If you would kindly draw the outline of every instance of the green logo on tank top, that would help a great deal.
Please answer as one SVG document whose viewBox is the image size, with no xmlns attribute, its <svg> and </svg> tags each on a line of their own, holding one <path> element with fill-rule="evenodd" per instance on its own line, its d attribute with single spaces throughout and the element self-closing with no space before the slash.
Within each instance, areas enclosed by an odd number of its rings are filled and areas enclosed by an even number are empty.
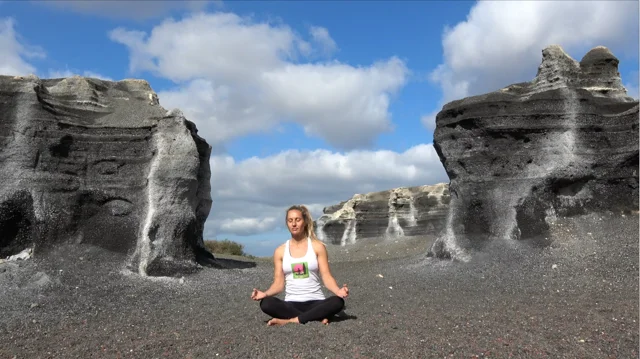
<svg viewBox="0 0 640 359">
<path fill-rule="evenodd" d="M 308 264 L 307 262 L 302 262 L 300 263 L 295 263 L 291 264 L 294 279 L 300 279 L 307 278 L 309 277 Z"/>
</svg>

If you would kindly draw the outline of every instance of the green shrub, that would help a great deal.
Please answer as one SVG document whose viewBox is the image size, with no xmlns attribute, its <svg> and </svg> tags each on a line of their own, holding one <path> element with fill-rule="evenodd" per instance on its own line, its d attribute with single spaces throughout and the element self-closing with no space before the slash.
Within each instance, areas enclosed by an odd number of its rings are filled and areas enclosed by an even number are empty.
<svg viewBox="0 0 640 359">
<path fill-rule="evenodd" d="M 204 243 L 205 247 L 213 254 L 224 254 L 242 256 L 249 256 L 244 251 L 244 245 L 226 239 L 221 241 L 217 240 L 205 240 Z"/>
</svg>

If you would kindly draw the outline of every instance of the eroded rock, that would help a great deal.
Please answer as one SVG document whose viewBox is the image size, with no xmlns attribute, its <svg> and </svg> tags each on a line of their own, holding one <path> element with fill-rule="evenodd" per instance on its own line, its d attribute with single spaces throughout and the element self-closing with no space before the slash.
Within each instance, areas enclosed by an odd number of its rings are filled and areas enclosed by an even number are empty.
<svg viewBox="0 0 640 359">
<path fill-rule="evenodd" d="M 449 200 L 448 186 L 444 183 L 435 185 L 397 188 L 390 190 L 365 194 L 356 194 L 349 200 L 324 209 L 324 215 L 317 219 L 315 227 L 318 238 L 328 243 L 339 245 L 346 245 L 360 240 L 384 238 L 388 239 L 438 233 L 443 228 Z"/>
<path fill-rule="evenodd" d="M 627 95 L 618 72 L 618 59 L 605 47 L 597 47 L 588 52 L 580 62 L 573 60 L 558 46 L 551 46 L 543 50 L 543 59 L 535 79 L 531 82 L 515 84 L 494 92 L 447 103 L 437 116 L 434 146 L 450 178 L 451 204 L 447 229 L 431 249 L 431 255 L 449 257 L 457 245 L 482 246 L 482 241 L 489 239 L 547 238 L 548 224 L 558 216 L 568 216 L 596 211 L 630 211 L 638 209 L 638 101 Z"/>
<path fill-rule="evenodd" d="M 34 76 L 24 77 L 0 76 L 0 183 L 0 257 L 6 257 L 33 246 L 35 257 L 62 243 L 88 243 L 128 256 L 130 270 L 148 275 L 171 274 L 177 269 L 194 268 L 195 264 L 216 265 L 213 256 L 204 248 L 202 234 L 205 221 L 211 208 L 209 155 L 211 147 L 197 133 L 197 128 L 178 111 L 169 112 L 160 106 L 156 95 L 146 81 L 136 80 L 110 81 L 81 77 L 54 79 L 40 79 Z"/>
</svg>

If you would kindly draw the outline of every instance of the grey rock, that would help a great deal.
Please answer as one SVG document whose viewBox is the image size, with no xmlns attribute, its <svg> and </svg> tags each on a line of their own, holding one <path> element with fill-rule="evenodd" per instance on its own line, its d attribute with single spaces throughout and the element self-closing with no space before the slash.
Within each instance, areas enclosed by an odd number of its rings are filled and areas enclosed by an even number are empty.
<svg viewBox="0 0 640 359">
<path fill-rule="evenodd" d="M 56 284 L 60 284 L 59 280 L 53 281 L 50 276 L 43 272 L 36 272 L 28 281 L 24 288 L 29 289 L 34 289 L 45 288 L 51 285 Z"/>
<path fill-rule="evenodd" d="M 317 219 L 315 227 L 317 237 L 324 242 L 339 245 L 353 244 L 357 241 L 364 240 L 390 239 L 438 233 L 444 226 L 449 200 L 448 184 L 431 185 L 412 187 L 404 187 L 383 191 L 364 194 L 356 194 L 349 200 L 336 205 L 326 207 L 322 216 Z"/>
<path fill-rule="evenodd" d="M 347 201 L 343 201 L 338 204 L 329 206 L 328 206 L 323 209 L 323 213 L 326 214 L 332 214 L 339 210 L 344 206 Z"/>
<path fill-rule="evenodd" d="M 639 108 L 638 101 L 628 96 L 618 73 L 619 60 L 605 47 L 597 47 L 588 52 L 579 63 L 571 58 L 557 45 L 542 50 L 542 61 L 535 79 L 530 82 L 515 84 L 491 93 L 466 98 L 446 104 L 437 116 L 434 137 L 434 146 L 450 178 L 451 203 L 447 227 L 428 254 L 440 257 L 452 257 L 452 252 L 469 247 L 482 249 L 487 240 L 500 239 L 506 240 L 529 239 L 544 242 L 550 225 L 556 218 L 603 211 L 621 212 L 638 210 L 638 120 Z"/>
<path fill-rule="evenodd" d="M 177 271 L 198 268 L 197 263 L 216 266 L 215 258 L 205 249 L 203 242 L 203 226 L 211 208 L 209 159 L 211 148 L 197 133 L 197 128 L 178 111 L 168 111 L 160 106 L 157 96 L 146 81 L 138 80 L 107 81 L 83 77 L 40 79 L 34 76 L 24 77 L 0 76 L 0 183 L 0 258 L 12 255 L 28 247 L 34 247 L 34 256 L 43 255 L 60 244 L 77 243 L 91 244 L 125 255 L 130 269 L 143 275 L 170 275 Z"/>
<path fill-rule="evenodd" d="M 17 263 L 10 261 L 6 261 L 2 260 L 4 261 L 0 261 L 0 274 L 2 273 L 11 272 L 19 268 L 19 266 Z"/>
<path fill-rule="evenodd" d="M 26 248 L 20 252 L 7 257 L 6 260 L 8 261 L 12 261 L 25 260 L 31 258 L 33 252 L 32 248 Z"/>
</svg>

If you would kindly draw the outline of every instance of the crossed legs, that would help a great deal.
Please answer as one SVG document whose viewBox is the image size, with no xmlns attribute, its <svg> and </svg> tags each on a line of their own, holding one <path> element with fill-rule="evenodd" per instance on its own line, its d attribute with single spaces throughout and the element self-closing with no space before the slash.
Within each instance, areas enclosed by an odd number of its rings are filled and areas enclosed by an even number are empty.
<svg viewBox="0 0 640 359">
<path fill-rule="evenodd" d="M 322 300 L 316 300 L 304 302 L 288 302 L 275 297 L 266 297 L 260 301 L 260 307 L 263 312 L 274 318 L 267 323 L 270 325 L 280 325 L 290 323 L 297 323 L 304 324 L 310 321 L 321 321 L 325 324 L 328 324 L 328 318 L 340 312 L 344 307 L 344 299 L 336 296 L 332 296 Z"/>
</svg>

